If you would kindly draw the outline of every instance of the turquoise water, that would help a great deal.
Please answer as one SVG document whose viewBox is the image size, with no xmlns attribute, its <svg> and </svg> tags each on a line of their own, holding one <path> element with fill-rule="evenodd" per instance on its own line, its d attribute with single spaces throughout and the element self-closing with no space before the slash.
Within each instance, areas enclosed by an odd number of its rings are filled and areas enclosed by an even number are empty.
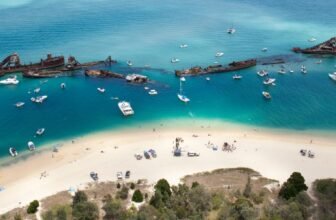
<svg viewBox="0 0 336 220">
<path fill-rule="evenodd" d="M 249 1 L 222 1 L 218 0 L 202 1 L 183 1 L 173 0 L 161 2 L 150 0 L 138 1 L 42 0 L 6 0 L 0 2 L 1 23 L 0 36 L 0 58 L 16 51 L 25 62 L 37 61 L 47 53 L 73 55 L 81 62 L 103 59 L 110 55 L 120 63 L 108 69 L 121 73 L 138 72 L 149 76 L 154 82 L 147 86 L 158 90 L 159 95 L 154 97 L 148 95 L 142 86 L 130 85 L 116 79 L 87 79 L 80 70 L 72 77 L 50 79 L 42 85 L 40 80 L 24 79 L 20 77 L 21 83 L 16 87 L 0 86 L 1 109 L 0 120 L 0 155 L 8 156 L 8 146 L 14 146 L 20 150 L 26 149 L 27 141 L 32 140 L 38 145 L 51 141 L 104 129 L 122 126 L 136 126 L 151 121 L 175 118 L 208 118 L 258 126 L 299 130 L 311 129 L 332 131 L 336 129 L 336 84 L 329 79 L 327 74 L 335 70 L 336 58 L 323 58 L 323 64 L 314 64 L 319 58 L 295 55 L 293 60 L 303 60 L 309 72 L 306 76 L 299 73 L 300 63 L 294 62 L 287 64 L 297 72 L 283 76 L 277 75 L 278 65 L 267 67 L 277 79 L 277 85 L 269 89 L 274 99 L 267 103 L 260 95 L 265 88 L 255 73 L 263 67 L 259 66 L 238 72 L 245 77 L 240 81 L 232 81 L 232 74 L 226 74 L 211 76 L 211 81 L 206 81 L 204 77 L 188 78 L 184 86 L 185 93 L 192 101 L 186 105 L 178 101 L 176 95 L 179 85 L 178 79 L 174 77 L 173 70 L 198 65 L 206 66 L 216 61 L 226 63 L 235 60 L 291 53 L 290 49 L 294 46 L 306 47 L 312 45 L 306 40 L 314 36 L 319 42 L 336 35 L 336 16 L 332 13 L 319 13 L 336 7 L 336 1 L 330 0 L 321 2 L 302 0 L 296 1 L 286 0 L 276 3 L 267 0 Z M 133 118 L 123 118 L 117 106 L 117 101 L 110 99 L 115 96 L 130 101 L 136 113 Z M 37 87 L 41 87 L 41 94 L 46 94 L 50 97 L 43 105 L 35 105 L 28 100 L 33 95 L 27 93 Z M 34 137 L 35 130 L 40 127 L 46 127 L 45 135 L 41 137 Z M 12 105 L 19 101 L 27 102 L 23 109 L 17 109 Z M 226 34 L 226 29 L 233 25 L 238 31 L 233 35 Z M 182 62 L 175 64 L 170 64 L 171 57 L 178 57 Z M 105 87 L 107 91 L 104 95 L 97 92 L 96 87 Z M 222 51 L 226 54 L 217 60 L 214 56 L 217 51 Z M 126 60 L 132 60 L 134 66 L 140 68 L 127 68 Z M 61 81 L 68 85 L 65 91 L 59 88 Z M 190 46 L 184 49 L 178 47 L 184 42 Z M 260 52 L 263 47 L 270 48 L 267 53 Z M 154 69 L 142 69 L 146 65 L 150 65 Z"/>
</svg>

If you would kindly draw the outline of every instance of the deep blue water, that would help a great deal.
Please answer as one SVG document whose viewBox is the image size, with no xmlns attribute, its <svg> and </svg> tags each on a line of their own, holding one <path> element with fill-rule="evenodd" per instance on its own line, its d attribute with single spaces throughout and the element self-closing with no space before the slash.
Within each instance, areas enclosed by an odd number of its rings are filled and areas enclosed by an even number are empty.
<svg viewBox="0 0 336 220">
<path fill-rule="evenodd" d="M 20 150 L 26 149 L 27 141 L 32 140 L 38 145 L 50 141 L 110 128 L 122 126 L 136 126 L 150 121 L 175 118 L 210 118 L 258 126 L 302 130 L 311 129 L 332 131 L 336 129 L 336 84 L 328 78 L 327 74 L 335 70 L 336 58 L 323 58 L 323 64 L 315 64 L 317 58 L 299 55 L 295 58 L 302 59 L 309 72 L 306 76 L 299 73 L 299 68 L 302 63 L 290 63 L 286 65 L 297 71 L 293 74 L 277 75 L 278 65 L 267 67 L 277 79 L 277 85 L 269 89 L 273 98 L 267 103 L 260 95 L 265 88 L 255 73 L 263 67 L 259 66 L 238 72 L 245 77 L 240 81 L 232 81 L 232 74 L 220 74 L 212 77 L 209 82 L 202 77 L 188 78 L 184 86 L 185 93 L 192 101 L 186 105 L 178 101 L 176 95 L 179 85 L 179 80 L 173 76 L 173 70 L 198 65 L 209 65 L 216 61 L 227 63 L 234 60 L 291 53 L 290 49 L 294 46 L 307 47 L 313 45 L 306 40 L 314 36 L 320 42 L 336 35 L 336 16 L 332 13 L 322 13 L 336 7 L 335 0 L 325 0 L 321 2 L 302 0 L 295 1 L 285 0 L 277 3 L 269 0 L 246 1 L 222 1 L 218 0 L 200 1 L 184 1 L 172 0 L 161 2 L 150 0 L 139 1 L 79 0 L 6 0 L 0 2 L 1 23 L 0 34 L 0 58 L 17 51 L 24 62 L 36 61 L 50 52 L 56 55 L 74 55 L 81 62 L 102 59 L 110 55 L 120 62 L 110 69 L 120 73 L 139 72 L 148 76 L 155 81 L 148 86 L 158 90 L 159 95 L 154 97 L 148 95 L 142 86 L 131 85 L 116 79 L 87 79 L 80 70 L 74 77 L 49 79 L 47 83 L 41 84 L 41 80 L 21 79 L 19 86 L 0 86 L 1 105 L 0 124 L 0 155 L 8 155 L 8 146 L 15 146 Z M 121 115 L 113 96 L 130 101 L 136 113 L 133 117 L 125 119 Z M 28 100 L 33 95 L 27 93 L 37 87 L 41 87 L 41 94 L 46 94 L 50 97 L 43 105 L 35 105 Z M 152 69 L 130 69 L 125 65 L 126 60 L 131 60 L 136 68 L 151 65 Z M 36 138 L 34 134 L 38 127 L 46 127 L 45 136 Z M 12 105 L 19 101 L 27 102 L 23 109 L 17 109 Z M 226 29 L 233 25 L 238 31 L 233 35 L 226 34 Z M 178 57 L 182 62 L 175 64 L 170 64 L 171 57 Z M 98 94 L 96 87 L 106 87 L 106 94 Z M 226 54 L 221 58 L 217 59 L 213 56 L 219 50 Z M 65 92 L 58 87 L 62 81 L 68 85 Z M 178 47 L 184 42 L 190 46 L 184 49 Z M 260 51 L 263 47 L 269 47 L 267 54 Z M 155 69 L 160 67 L 166 71 Z"/>
</svg>

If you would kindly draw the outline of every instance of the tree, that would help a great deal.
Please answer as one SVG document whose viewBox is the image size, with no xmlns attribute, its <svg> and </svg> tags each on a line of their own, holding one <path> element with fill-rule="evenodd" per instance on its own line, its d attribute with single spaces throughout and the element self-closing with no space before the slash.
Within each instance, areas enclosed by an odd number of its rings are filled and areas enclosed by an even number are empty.
<svg viewBox="0 0 336 220">
<path fill-rule="evenodd" d="M 81 201 L 83 202 L 76 203 L 73 208 L 73 219 L 76 220 L 97 220 L 99 217 L 99 211 L 97 205 L 94 203 L 85 201 Z"/>
<path fill-rule="evenodd" d="M 32 201 L 29 205 L 27 209 L 27 213 L 29 214 L 33 214 L 37 212 L 39 206 L 39 202 L 37 200 L 33 200 L 35 201 Z"/>
<path fill-rule="evenodd" d="M 130 185 L 130 189 L 134 190 L 135 188 L 135 184 L 132 182 Z"/>
<path fill-rule="evenodd" d="M 124 208 L 123 210 L 122 206 L 119 201 L 116 201 L 112 199 L 110 199 L 106 201 L 102 209 L 106 212 L 105 213 L 104 219 L 109 220 L 116 220 L 123 219 L 126 214 Z"/>
<path fill-rule="evenodd" d="M 77 191 L 75 194 L 74 198 L 73 199 L 73 208 L 76 204 L 80 203 L 89 201 L 88 200 L 87 195 L 86 196 L 85 192 L 81 191 Z"/>
<path fill-rule="evenodd" d="M 287 200 L 293 197 L 294 197 L 302 191 L 305 191 L 309 188 L 305 185 L 305 181 L 303 176 L 298 172 L 293 172 L 287 181 L 284 183 L 279 192 L 279 196 Z"/>
<path fill-rule="evenodd" d="M 155 188 L 156 191 L 160 191 L 163 195 L 166 195 L 171 196 L 171 191 L 170 186 L 167 180 L 163 179 L 160 179 L 157 183 L 154 188 Z"/>
<path fill-rule="evenodd" d="M 140 190 L 138 189 L 136 190 L 135 191 L 132 197 L 132 201 L 135 202 L 139 203 L 143 202 L 143 196 Z"/>
<path fill-rule="evenodd" d="M 248 198 L 251 196 L 252 189 L 251 188 L 251 182 L 250 177 L 248 177 L 248 181 L 247 182 L 244 190 L 243 195 Z"/>
</svg>

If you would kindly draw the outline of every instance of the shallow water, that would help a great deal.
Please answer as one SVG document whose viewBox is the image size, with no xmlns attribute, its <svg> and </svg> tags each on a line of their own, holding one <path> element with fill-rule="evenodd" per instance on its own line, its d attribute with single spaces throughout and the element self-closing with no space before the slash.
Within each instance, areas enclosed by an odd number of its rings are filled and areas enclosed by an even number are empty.
<svg viewBox="0 0 336 220">
<path fill-rule="evenodd" d="M 287 64 L 297 72 L 281 76 L 275 72 L 280 69 L 277 65 L 267 67 L 277 79 L 277 86 L 269 88 L 265 88 L 255 73 L 263 67 L 259 66 L 238 72 L 244 77 L 241 81 L 232 81 L 232 74 L 221 74 L 212 76 L 209 82 L 202 77 L 188 78 L 184 86 L 185 93 L 192 101 L 186 105 L 179 102 L 176 96 L 179 86 L 179 80 L 173 76 L 173 70 L 198 65 L 207 66 L 215 61 L 226 63 L 236 60 L 283 54 L 292 54 L 290 50 L 293 46 L 307 47 L 313 44 L 306 40 L 314 36 L 320 42 L 336 35 L 336 17 L 331 13 L 320 13 L 336 6 L 336 2 L 329 0 L 321 2 L 299 0 L 294 2 L 287 0 L 276 3 L 267 0 L 249 1 L 182 1 L 172 0 L 159 3 L 153 0 L 136 1 L 80 0 L 73 1 L 59 0 L 19 0 L 15 1 L 0 1 L 0 12 L 2 16 L 0 34 L 0 58 L 17 51 L 24 62 L 37 61 L 51 51 L 55 55 L 73 55 L 81 62 L 103 59 L 110 55 L 120 62 L 110 70 L 123 73 L 138 72 L 148 75 L 154 82 L 148 86 L 157 89 L 160 95 L 154 97 L 148 95 L 142 86 L 130 85 L 115 79 L 89 79 L 84 77 L 81 72 L 77 72 L 75 77 L 50 79 L 42 85 L 40 80 L 22 79 L 17 87 L 0 86 L 1 109 L 0 122 L 0 155 L 8 155 L 8 146 L 14 146 L 20 150 L 26 149 L 26 143 L 31 139 L 38 145 L 50 141 L 119 126 L 136 126 L 150 121 L 175 118 L 210 118 L 257 126 L 302 130 L 310 129 L 331 131 L 336 129 L 336 84 L 328 78 L 327 73 L 334 71 L 335 57 L 324 58 L 322 64 L 314 64 L 319 58 L 297 55 L 308 68 L 309 73 L 305 76 L 298 72 L 301 64 L 295 62 Z M 132 118 L 123 118 L 117 107 L 117 101 L 110 99 L 115 96 L 130 101 L 136 113 Z M 41 87 L 41 94 L 47 94 L 50 98 L 42 105 L 36 105 L 28 101 L 32 95 L 27 93 L 37 87 Z M 151 69 L 129 69 L 125 64 L 127 60 L 132 60 L 134 67 L 149 65 L 154 68 L 161 68 L 165 70 Z M 273 98 L 267 103 L 261 96 L 262 90 L 269 90 Z M 34 137 L 35 130 L 40 127 L 46 127 L 46 133 L 41 137 Z M 23 109 L 17 109 L 12 105 L 19 101 L 27 102 Z M 225 30 L 233 25 L 238 31 L 233 35 L 228 35 Z M 97 92 L 96 87 L 105 87 L 107 91 L 104 95 Z M 174 64 L 169 63 L 172 57 L 178 57 L 182 62 Z M 220 50 L 226 54 L 217 60 L 214 55 Z M 65 91 L 59 88 L 61 81 L 68 85 Z M 188 48 L 178 48 L 181 43 L 189 44 Z M 267 53 L 260 52 L 263 47 L 270 48 Z"/>
</svg>

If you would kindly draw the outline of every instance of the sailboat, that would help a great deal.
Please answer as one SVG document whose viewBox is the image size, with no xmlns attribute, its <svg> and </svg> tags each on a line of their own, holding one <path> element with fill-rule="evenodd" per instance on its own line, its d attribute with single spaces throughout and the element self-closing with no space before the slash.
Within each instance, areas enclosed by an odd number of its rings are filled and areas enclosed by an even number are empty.
<svg viewBox="0 0 336 220">
<path fill-rule="evenodd" d="M 177 96 L 179 100 L 186 103 L 190 101 L 190 100 L 187 96 L 183 95 L 182 82 L 180 79 L 180 90 L 178 94 L 177 92 Z"/>
</svg>

